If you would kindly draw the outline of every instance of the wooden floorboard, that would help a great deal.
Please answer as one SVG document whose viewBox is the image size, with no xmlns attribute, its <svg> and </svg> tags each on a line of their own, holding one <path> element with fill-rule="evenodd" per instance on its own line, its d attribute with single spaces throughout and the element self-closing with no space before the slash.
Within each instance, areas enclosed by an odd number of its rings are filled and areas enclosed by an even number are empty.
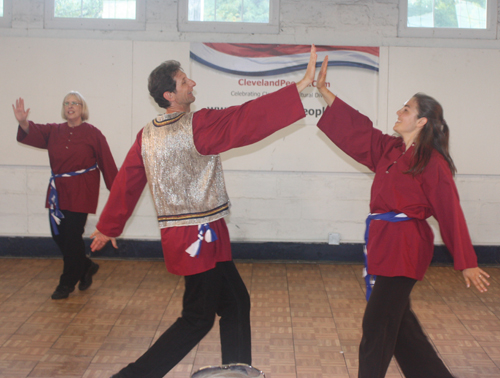
<svg viewBox="0 0 500 378">
<path fill-rule="evenodd" d="M 140 356 L 180 315 L 184 285 L 182 278 L 169 274 L 161 261 L 136 261 L 98 260 L 101 269 L 94 277 L 94 283 L 87 291 L 81 292 L 77 289 L 65 300 L 51 300 L 50 296 L 57 285 L 63 261 L 50 259 L 6 259 L 0 259 L 0 378 L 107 378 Z M 268 378 L 357 378 L 358 360 L 358 347 L 361 336 L 360 326 L 365 304 L 361 266 L 312 263 L 245 263 L 236 263 L 251 296 L 253 366 L 264 371 Z M 484 294 L 465 288 L 461 275 L 450 267 L 431 267 L 424 281 L 418 283 L 412 294 L 413 307 L 431 340 L 446 364 L 457 378 L 500 378 L 500 267 L 485 267 L 492 277 L 489 291 Z M 217 326 L 165 377 L 172 378 L 187 378 L 200 367 L 221 364 L 218 326 Z M 388 378 L 404 377 L 393 360 L 387 374 Z"/>
</svg>

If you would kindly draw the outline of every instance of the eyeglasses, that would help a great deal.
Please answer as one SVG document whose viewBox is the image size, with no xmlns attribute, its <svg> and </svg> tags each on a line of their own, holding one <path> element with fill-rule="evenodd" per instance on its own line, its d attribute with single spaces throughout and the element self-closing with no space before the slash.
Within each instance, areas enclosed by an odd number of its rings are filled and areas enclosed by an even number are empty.
<svg viewBox="0 0 500 378">
<path fill-rule="evenodd" d="M 70 105 L 74 106 L 81 105 L 83 104 L 79 103 L 72 101 L 74 102 L 65 102 L 62 104 L 66 107 L 70 106 Z"/>
</svg>

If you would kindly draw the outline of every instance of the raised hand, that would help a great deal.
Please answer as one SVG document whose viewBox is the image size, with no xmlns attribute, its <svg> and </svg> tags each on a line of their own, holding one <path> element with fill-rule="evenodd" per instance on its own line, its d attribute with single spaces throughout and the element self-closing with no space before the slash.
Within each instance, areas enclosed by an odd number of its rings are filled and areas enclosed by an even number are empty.
<svg viewBox="0 0 500 378">
<path fill-rule="evenodd" d="M 326 77 L 327 73 L 328 61 L 328 56 L 325 56 L 325 57 L 322 63 L 320 70 L 318 74 L 317 83 L 316 82 L 317 87 L 320 91 L 325 88 Z"/>
<path fill-rule="evenodd" d="M 321 68 L 318 74 L 316 85 L 319 91 L 323 96 L 323 97 L 329 106 L 331 106 L 336 97 L 325 85 L 328 65 L 328 56 L 325 56 L 324 60 L 323 60 Z"/>
<path fill-rule="evenodd" d="M 16 99 L 16 103 L 12 105 L 12 106 L 16 119 L 25 132 L 28 132 L 29 128 L 29 123 L 27 120 L 29 113 L 30 109 L 25 110 L 24 101 L 23 97 L 18 99 Z"/>
<path fill-rule="evenodd" d="M 311 46 L 311 50 L 310 57 L 306 70 L 306 72 L 303 79 L 302 79 L 296 84 L 297 86 L 298 91 L 301 92 L 314 81 L 316 65 L 317 56 L 316 52 L 316 48 L 314 44 L 312 45 Z"/>
</svg>

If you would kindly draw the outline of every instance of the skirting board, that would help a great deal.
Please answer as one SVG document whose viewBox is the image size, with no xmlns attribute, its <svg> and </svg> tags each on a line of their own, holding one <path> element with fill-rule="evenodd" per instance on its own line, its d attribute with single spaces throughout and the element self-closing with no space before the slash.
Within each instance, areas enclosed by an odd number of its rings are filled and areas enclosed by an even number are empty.
<svg viewBox="0 0 500 378">
<path fill-rule="evenodd" d="M 259 243 L 254 242 L 232 242 L 233 258 L 237 260 L 268 261 L 272 260 L 283 261 L 304 261 L 342 263 L 363 263 L 363 244 L 350 244 L 330 245 L 326 243 L 266 242 Z M 52 238 L 36 237 L 0 237 L 0 257 L 45 258 L 59 258 L 61 254 Z M 144 240 L 118 239 L 118 251 L 108 245 L 101 251 L 94 253 L 92 256 L 107 259 L 163 259 L 160 241 Z M 474 246 L 479 264 L 494 265 L 500 264 L 500 246 Z M 445 246 L 435 246 L 433 264 L 453 265 L 453 260 Z M 85 242 L 88 249 L 91 241 L 87 238 Z"/>
</svg>

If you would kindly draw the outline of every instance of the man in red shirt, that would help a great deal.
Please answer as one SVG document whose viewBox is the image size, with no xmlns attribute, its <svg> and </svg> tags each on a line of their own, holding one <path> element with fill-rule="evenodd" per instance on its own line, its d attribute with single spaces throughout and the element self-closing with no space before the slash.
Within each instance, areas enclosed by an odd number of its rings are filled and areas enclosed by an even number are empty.
<svg viewBox="0 0 500 378">
<path fill-rule="evenodd" d="M 164 377 L 213 327 L 216 314 L 220 316 L 222 363 L 251 363 L 250 318 L 250 299 L 245 286 L 232 260 L 229 235 L 224 218 L 229 212 L 230 203 L 226 192 L 219 154 L 230 149 L 252 144 L 293 123 L 305 116 L 299 93 L 314 81 L 316 51 L 313 45 L 305 77 L 297 83 L 241 105 L 221 110 L 202 109 L 196 112 L 190 112 L 190 106 L 195 100 L 193 89 L 196 83 L 187 77 L 177 61 L 165 61 L 150 74 L 148 86 L 151 95 L 166 112 L 149 123 L 140 131 L 117 176 L 108 200 L 93 235 L 92 250 L 100 250 L 109 240 L 117 248 L 115 237 L 120 235 L 138 200 L 144 187 L 148 182 L 157 212 L 166 267 L 170 273 L 186 276 L 182 315 L 136 362 L 132 363 L 113 376 L 123 378 Z"/>
</svg>

